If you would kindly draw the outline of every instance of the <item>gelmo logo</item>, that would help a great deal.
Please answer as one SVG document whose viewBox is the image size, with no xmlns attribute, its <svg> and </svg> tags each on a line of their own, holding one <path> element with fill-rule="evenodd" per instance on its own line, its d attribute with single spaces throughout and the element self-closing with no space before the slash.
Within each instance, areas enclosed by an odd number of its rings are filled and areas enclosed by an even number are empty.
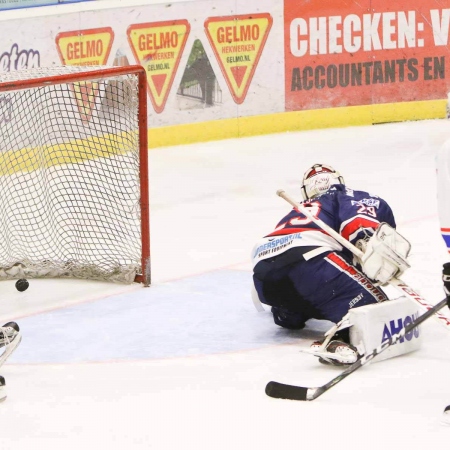
<svg viewBox="0 0 450 450">
<path fill-rule="evenodd" d="M 18 70 L 40 67 L 40 52 L 32 49 L 28 50 L 23 50 L 19 51 L 19 48 L 17 44 L 13 44 L 10 51 L 7 51 L 1 54 L 0 59 L 0 72 L 8 72 Z"/>
<path fill-rule="evenodd" d="M 409 325 L 418 318 L 419 314 L 418 312 L 404 318 L 395 319 L 390 321 L 389 323 L 385 323 L 382 338 L 382 342 L 388 341 L 393 335 L 398 334 L 401 330 Z M 414 338 L 418 338 L 420 334 L 420 328 L 416 327 L 410 332 L 405 334 L 405 336 L 399 339 L 398 343 L 403 343 L 405 340 L 410 341 Z"/>
</svg>

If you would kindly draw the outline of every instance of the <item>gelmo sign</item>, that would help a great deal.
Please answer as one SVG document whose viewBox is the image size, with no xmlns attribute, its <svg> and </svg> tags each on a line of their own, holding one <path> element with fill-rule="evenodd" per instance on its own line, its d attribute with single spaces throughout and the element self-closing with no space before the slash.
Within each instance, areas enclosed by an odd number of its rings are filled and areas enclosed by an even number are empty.
<svg viewBox="0 0 450 450">
<path fill-rule="evenodd" d="M 258 13 L 258 14 L 215 17 L 208 18 L 205 22 L 205 31 L 234 100 L 238 104 L 243 103 L 248 92 L 251 82 L 259 61 L 273 22 L 272 16 L 268 13 Z"/>
<path fill-rule="evenodd" d="M 129 44 L 137 63 L 142 65 L 145 69 L 147 74 L 147 82 L 148 92 L 155 112 L 160 113 L 164 111 L 165 105 L 173 83 L 190 31 L 190 24 L 186 19 L 181 20 L 134 24 L 129 26 L 127 32 Z"/>
<path fill-rule="evenodd" d="M 103 65 L 107 63 L 114 37 L 114 31 L 109 27 L 85 30 L 79 30 L 62 32 L 57 35 L 55 39 L 59 56 L 62 63 L 66 65 L 81 65 L 85 66 L 92 65 Z"/>
<path fill-rule="evenodd" d="M 449 82 L 449 58 L 447 48 L 450 24 L 450 9 L 436 9 L 436 3 L 429 0 L 415 0 L 413 10 L 409 1 L 402 0 L 396 1 L 394 10 L 390 1 L 378 1 L 376 11 L 370 1 L 361 3 L 336 0 L 332 6 L 325 6 L 323 1 L 311 0 L 306 8 L 294 0 L 285 0 L 285 75 L 286 110 L 315 109 L 332 106 L 336 107 L 446 98 Z"/>
<path fill-rule="evenodd" d="M 96 65 L 105 65 L 107 64 L 114 38 L 114 31 L 109 27 L 93 29 L 65 31 L 58 34 L 55 39 L 58 53 L 62 64 L 67 65 L 79 65 L 83 66 Z M 72 85 L 73 92 L 78 108 L 81 117 L 83 121 L 90 121 L 98 90 L 98 82 L 81 82 Z"/>
</svg>

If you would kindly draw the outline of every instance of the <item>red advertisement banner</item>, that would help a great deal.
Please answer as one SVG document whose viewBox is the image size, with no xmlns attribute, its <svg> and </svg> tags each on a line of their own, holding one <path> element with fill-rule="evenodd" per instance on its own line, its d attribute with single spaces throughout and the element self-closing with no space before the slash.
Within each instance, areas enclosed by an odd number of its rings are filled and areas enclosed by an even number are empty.
<svg viewBox="0 0 450 450">
<path fill-rule="evenodd" d="M 441 99 L 446 98 L 449 87 L 449 70 L 450 56 L 447 48 L 450 28 L 450 1 L 417 0 L 413 3 L 405 0 L 389 1 L 385 0 L 371 1 L 336 0 L 332 2 L 312 0 L 306 3 L 295 0 L 284 0 L 285 34 L 285 71 L 286 111 L 311 109 Z"/>
</svg>

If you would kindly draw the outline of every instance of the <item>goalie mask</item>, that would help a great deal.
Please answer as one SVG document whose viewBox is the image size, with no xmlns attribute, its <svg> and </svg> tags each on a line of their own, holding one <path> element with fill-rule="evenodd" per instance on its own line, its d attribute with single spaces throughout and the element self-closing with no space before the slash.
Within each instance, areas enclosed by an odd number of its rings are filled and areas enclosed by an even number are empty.
<svg viewBox="0 0 450 450">
<path fill-rule="evenodd" d="M 315 164 L 305 172 L 301 189 L 304 200 L 309 200 L 328 191 L 331 186 L 335 184 L 345 184 L 343 177 L 330 166 L 319 164 Z"/>
</svg>

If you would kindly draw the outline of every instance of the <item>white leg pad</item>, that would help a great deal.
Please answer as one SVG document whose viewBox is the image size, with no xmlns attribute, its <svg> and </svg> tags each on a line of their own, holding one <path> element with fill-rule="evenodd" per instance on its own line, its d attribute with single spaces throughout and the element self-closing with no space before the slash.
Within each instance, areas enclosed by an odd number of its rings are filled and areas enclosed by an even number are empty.
<svg viewBox="0 0 450 450">
<path fill-rule="evenodd" d="M 350 329 L 350 343 L 357 348 L 360 354 L 366 354 L 370 352 L 393 335 L 398 333 L 401 329 L 413 322 L 421 314 L 416 303 L 404 297 L 376 304 L 351 309 L 348 314 L 349 320 L 352 325 Z M 420 348 L 422 341 L 422 331 L 421 327 L 417 327 L 407 334 L 395 344 L 391 346 L 379 355 L 375 357 L 374 361 L 377 362 L 414 351 Z"/>
</svg>

